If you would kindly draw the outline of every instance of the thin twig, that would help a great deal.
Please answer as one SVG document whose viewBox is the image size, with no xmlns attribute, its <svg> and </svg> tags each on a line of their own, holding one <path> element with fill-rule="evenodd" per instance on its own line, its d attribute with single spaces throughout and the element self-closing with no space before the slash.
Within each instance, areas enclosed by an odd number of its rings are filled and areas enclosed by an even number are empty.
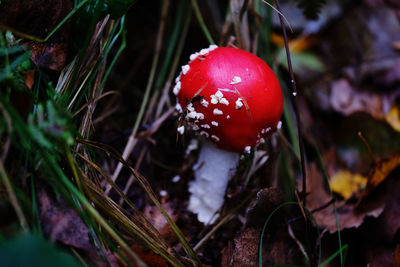
<svg viewBox="0 0 400 267">
<path fill-rule="evenodd" d="M 368 151 L 368 154 L 372 162 L 376 162 L 376 161 L 373 154 L 370 146 L 368 142 L 364 136 L 363 135 L 361 131 L 360 132 L 359 130 L 358 135 L 366 147 Z"/>
<path fill-rule="evenodd" d="M 291 82 L 294 98 L 294 108 L 295 110 L 298 133 L 301 163 L 302 175 L 303 180 L 302 187 L 302 201 L 304 206 L 306 206 L 306 198 L 307 192 L 306 188 L 307 174 L 306 167 L 305 152 L 304 150 L 302 125 L 299 110 L 299 99 L 300 95 L 298 93 L 293 70 L 292 65 L 289 47 L 287 37 L 286 28 L 284 24 L 284 21 L 280 5 L 278 0 L 275 0 L 276 6 L 279 13 L 279 17 L 284 39 L 288 65 Z"/>
<path fill-rule="evenodd" d="M 168 0 L 164 2 L 162 9 L 160 24 L 157 36 L 155 51 L 154 57 L 153 58 L 152 65 L 148 81 L 143 98 L 141 106 L 133 128 L 123 152 L 123 159 L 126 160 L 132 152 L 135 145 L 137 141 L 135 137 L 137 132 L 145 110 L 153 84 L 161 49 L 164 32 L 170 1 Z M 119 162 L 112 176 L 113 181 L 115 181 L 119 175 L 122 169 L 123 164 Z M 111 185 L 108 184 L 105 191 L 105 194 L 108 194 L 111 189 Z"/>
<path fill-rule="evenodd" d="M 280 10 L 276 8 L 272 5 L 266 1 L 265 0 L 261 0 L 270 7 L 280 15 L 278 16 L 282 16 L 286 23 L 292 33 L 293 33 L 293 30 L 289 22 Z M 278 7 L 278 4 L 277 5 Z"/>
<path fill-rule="evenodd" d="M 216 231 L 236 215 L 239 210 L 247 203 L 249 202 L 249 200 L 253 198 L 255 194 L 251 193 L 237 206 L 233 209 L 215 225 L 211 230 L 211 231 L 206 234 L 192 249 L 196 252 L 213 236 Z"/>
<path fill-rule="evenodd" d="M 290 237 L 295 241 L 304 257 L 305 257 L 307 262 L 310 262 L 310 259 L 303 245 L 300 240 L 296 237 L 290 224 L 288 226 L 288 232 Z"/>
</svg>

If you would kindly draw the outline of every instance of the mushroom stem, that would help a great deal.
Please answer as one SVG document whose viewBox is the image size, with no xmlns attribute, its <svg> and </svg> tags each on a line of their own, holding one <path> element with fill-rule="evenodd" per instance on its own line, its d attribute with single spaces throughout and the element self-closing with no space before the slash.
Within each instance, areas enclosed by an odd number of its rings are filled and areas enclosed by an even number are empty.
<svg viewBox="0 0 400 267">
<path fill-rule="evenodd" d="M 223 205 L 225 193 L 228 183 L 235 171 L 239 160 L 240 153 L 227 151 L 216 147 L 208 141 L 204 141 L 202 145 L 197 163 L 193 167 L 195 179 L 189 185 L 190 196 L 188 209 L 197 215 L 199 221 L 205 224 L 213 223 L 218 217 L 216 213 Z"/>
</svg>

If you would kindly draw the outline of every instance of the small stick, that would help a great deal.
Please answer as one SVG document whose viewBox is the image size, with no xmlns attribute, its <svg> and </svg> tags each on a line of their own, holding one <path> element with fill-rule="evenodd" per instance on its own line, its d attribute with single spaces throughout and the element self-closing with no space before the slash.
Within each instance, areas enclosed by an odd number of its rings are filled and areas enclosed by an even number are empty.
<svg viewBox="0 0 400 267">
<path fill-rule="evenodd" d="M 302 187 L 302 198 L 303 206 L 306 206 L 306 198 L 307 192 L 306 188 L 307 174 L 306 167 L 305 154 L 303 140 L 303 134 L 301 120 L 299 110 L 299 102 L 298 100 L 299 96 L 296 84 L 293 70 L 292 65 L 290 53 L 287 37 L 286 30 L 284 23 L 284 17 L 283 17 L 279 2 L 278 0 L 275 0 L 276 6 L 279 16 L 281 26 L 283 33 L 284 40 L 288 66 L 291 80 L 291 83 L 294 95 L 294 107 L 296 116 L 296 120 L 298 127 L 297 126 L 298 131 L 299 143 L 301 162 L 302 176 L 303 180 Z"/>
<path fill-rule="evenodd" d="M 372 162 L 376 162 L 376 161 L 373 154 L 370 146 L 368 142 L 364 136 L 363 135 L 361 131 L 360 132 L 359 130 L 358 135 L 366 147 L 368 151 L 368 154 L 371 159 Z"/>
</svg>

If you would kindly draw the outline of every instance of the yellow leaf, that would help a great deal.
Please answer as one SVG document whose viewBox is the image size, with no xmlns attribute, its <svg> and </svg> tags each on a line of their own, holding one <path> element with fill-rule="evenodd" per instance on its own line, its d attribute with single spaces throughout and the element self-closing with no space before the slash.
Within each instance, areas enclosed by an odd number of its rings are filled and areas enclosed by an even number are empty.
<svg viewBox="0 0 400 267">
<path fill-rule="evenodd" d="M 393 106 L 390 110 L 386 115 L 385 118 L 388 123 L 392 126 L 392 128 L 396 130 L 396 131 L 400 131 L 400 115 L 399 110 L 397 106 Z"/>
<path fill-rule="evenodd" d="M 291 52 L 301 52 L 306 50 L 314 44 L 315 44 L 317 40 L 315 36 L 309 35 L 290 40 L 288 41 L 289 43 L 289 47 Z M 284 40 L 282 36 L 274 33 L 272 33 L 271 36 L 271 42 L 278 46 L 284 47 Z"/>
<path fill-rule="evenodd" d="M 363 193 L 364 196 L 368 195 L 371 191 L 372 191 L 388 177 L 390 173 L 400 165 L 400 156 L 396 155 L 388 159 L 380 160 L 376 161 L 370 170 L 368 174 L 368 179 L 369 177 L 368 183 L 366 189 Z"/>
<path fill-rule="evenodd" d="M 354 174 L 349 171 L 345 170 L 340 170 L 332 176 L 330 180 L 330 186 L 332 191 L 342 196 L 346 200 L 350 198 L 353 194 L 358 195 L 365 187 L 367 183 L 367 178 L 361 175 L 356 173 Z"/>
</svg>

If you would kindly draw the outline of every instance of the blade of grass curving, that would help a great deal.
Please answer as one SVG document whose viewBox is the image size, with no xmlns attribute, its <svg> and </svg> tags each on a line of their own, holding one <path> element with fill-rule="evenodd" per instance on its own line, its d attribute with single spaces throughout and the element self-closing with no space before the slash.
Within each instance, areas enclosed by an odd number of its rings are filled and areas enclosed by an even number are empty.
<svg viewBox="0 0 400 267">
<path fill-rule="evenodd" d="M 148 220 L 136 207 L 126 196 L 122 191 L 101 168 L 93 162 L 79 153 L 77 153 L 78 156 L 102 175 L 109 182 L 111 182 L 112 186 L 125 201 L 143 221 L 147 225 L 144 225 L 140 220 L 136 220 L 133 216 L 134 222 L 139 228 L 142 232 L 143 230 L 148 231 L 156 237 L 158 242 L 160 242 L 164 249 L 173 251 L 176 255 L 177 254 L 173 248 L 170 248 L 166 241 L 159 232 Z M 146 233 L 142 233 L 143 237 L 145 234 L 147 239 L 154 241 L 158 246 L 158 243 Z"/>
<path fill-rule="evenodd" d="M 201 28 L 207 39 L 210 44 L 215 44 L 215 43 L 209 31 L 208 30 L 207 26 L 206 26 L 200 10 L 200 9 L 196 0 L 191 0 L 193 10 L 199 23 Z"/>
<path fill-rule="evenodd" d="M 9 76 L 16 67 L 17 67 L 23 62 L 29 59 L 32 53 L 31 51 L 28 51 L 24 53 L 16 58 L 11 64 L 7 65 L 6 66 L 4 70 L 0 72 L 0 81 L 1 83 L 4 79 L 9 77 Z"/>
<path fill-rule="evenodd" d="M 108 55 L 110 52 L 115 43 L 122 34 L 122 36 L 121 45 L 116 53 L 106 71 L 102 81 L 100 85 L 100 88 L 102 88 L 117 60 L 126 46 L 126 39 L 125 20 L 125 16 L 123 16 L 119 21 L 120 25 L 119 30 L 114 36 L 114 32 L 117 27 L 114 27 L 113 31 L 110 36 L 112 36 L 112 39 L 107 41 L 107 42 L 104 49 L 105 51 L 104 55 L 102 59 L 99 63 L 99 65 L 103 64 L 104 59 L 108 57 Z"/>
<path fill-rule="evenodd" d="M 185 12 L 186 0 L 182 0 L 184 1 L 179 1 L 179 5 L 173 26 L 173 31 L 167 46 L 166 55 L 162 65 L 161 70 L 155 85 L 156 90 L 154 92 L 149 103 L 149 108 L 146 114 L 143 119 L 144 122 L 148 122 L 151 115 L 154 110 L 153 106 L 158 102 L 159 107 L 163 104 L 157 101 L 160 94 L 161 89 L 161 85 L 165 82 L 165 76 L 171 62 L 172 54 L 175 54 L 175 58 L 178 51 L 174 51 L 174 47 L 175 47 L 179 36 L 180 36 L 180 40 L 185 39 L 186 35 L 185 36 L 179 35 L 179 34 L 183 24 L 185 28 L 189 25 L 186 25 L 187 22 L 182 22 L 184 16 L 186 19 L 191 16 L 191 8 Z M 154 118 L 157 119 L 161 111 L 158 107 Z M 171 68 L 174 72 L 175 74 L 175 68 Z"/>
<path fill-rule="evenodd" d="M 74 14 L 88 2 L 90 0 L 84 0 L 81 2 L 70 11 L 66 17 L 65 15 L 65 17 L 43 40 L 36 40 L 34 41 L 43 42 L 48 41 L 49 39 L 62 25 Z"/>
<path fill-rule="evenodd" d="M 329 176 L 325 167 L 322 157 L 315 139 L 314 138 L 312 134 L 310 134 L 313 144 L 312 144 L 316 152 L 317 156 L 317 161 L 320 168 L 322 170 L 325 181 L 329 190 L 330 195 L 332 199 L 335 199 L 329 183 Z M 336 223 L 337 232 L 338 236 L 339 250 L 341 266 L 344 266 L 344 262 L 343 247 L 341 238 L 340 223 L 338 216 L 337 209 L 335 201 L 332 203 L 334 211 Z"/>
<path fill-rule="evenodd" d="M 76 258 L 81 265 L 82 263 L 82 266 L 86 267 L 90 267 L 89 266 L 82 257 L 77 251 L 76 249 L 72 248 L 71 249 L 72 253 Z"/>
<path fill-rule="evenodd" d="M 102 47 L 102 52 L 100 53 L 92 73 L 89 72 L 90 78 L 86 84 L 84 91 L 90 96 L 86 103 L 88 107 L 82 120 L 80 128 L 82 136 L 87 137 L 89 136 L 90 126 L 92 123 L 92 116 L 96 107 L 96 102 L 95 100 L 102 91 L 105 83 L 111 70 L 114 66 L 118 58 L 126 46 L 125 29 L 125 18 L 124 16 L 116 22 L 110 20 L 109 27 L 111 30 L 107 31 L 104 43 L 105 43 Z M 105 69 L 104 63 L 114 45 L 121 35 L 122 33 L 122 41 L 120 46 L 110 65 Z M 105 18 L 103 25 L 100 29 L 105 29 L 108 21 Z M 84 98 L 85 94 L 80 94 L 79 104 Z M 98 30 L 100 35 L 104 30 Z"/>
<path fill-rule="evenodd" d="M 174 258 L 180 259 L 180 255 L 172 248 L 168 244 L 158 231 L 147 219 L 122 192 L 117 185 L 113 183 L 110 177 L 98 166 L 93 162 L 78 152 L 77 155 L 109 181 L 111 181 L 113 186 L 135 212 L 143 221 L 146 225 L 143 224 L 142 221 L 138 220 L 134 217 L 130 217 L 133 221 L 129 223 L 129 231 L 134 231 L 135 236 L 139 237 L 150 249 L 166 258 L 170 262 L 175 266 L 179 266 L 179 262 Z M 102 203 L 103 207 L 105 202 L 113 203 L 111 207 L 114 212 L 114 218 L 118 221 L 122 216 L 122 221 L 126 221 L 125 215 L 123 214 L 122 209 L 114 202 L 106 196 L 102 195 L 102 190 L 94 185 L 88 177 L 86 180 L 89 184 L 92 190 L 96 191 L 96 195 L 100 198 L 103 197 L 103 201 L 96 201 Z M 82 177 L 86 177 L 86 175 L 80 170 Z M 158 240 L 151 237 L 152 233 Z M 104 208 L 107 213 L 111 210 Z M 75 166 L 78 163 L 74 162 Z M 118 211 L 113 210 L 118 208 Z M 146 233 L 150 230 L 149 234 Z M 171 254 L 172 251 L 175 254 Z M 125 214 L 128 212 L 124 211 Z"/>
<path fill-rule="evenodd" d="M 170 0 L 164 0 L 161 13 L 161 18 L 158 31 L 154 55 L 149 76 L 147 84 L 140 108 L 135 122 L 127 143 L 124 149 L 122 157 L 125 161 L 127 159 L 133 150 L 134 146 L 136 142 L 136 135 L 147 105 L 154 80 L 155 74 L 157 67 L 159 59 L 165 27 L 165 23 L 167 16 L 170 3 Z M 122 164 L 119 162 L 112 176 L 114 182 L 117 178 L 122 168 Z M 111 185 L 107 185 L 105 192 L 107 195 L 111 189 Z"/>
<path fill-rule="evenodd" d="M 12 54 L 19 53 L 24 51 L 24 47 L 22 46 L 18 46 L 6 47 L 5 42 L 4 44 L 3 39 L 1 43 L 2 48 L 0 48 L 0 56 L 7 56 Z M 0 33 L 2 34 L 1 30 Z M 7 61 L 6 64 L 7 66 Z"/>
<path fill-rule="evenodd" d="M 70 102 L 67 108 L 67 109 L 72 111 L 72 107 L 74 103 L 80 94 L 83 95 L 81 92 L 85 86 L 87 81 L 88 81 L 91 76 L 93 69 L 91 69 L 82 82 L 79 87 L 77 91 L 74 95 L 74 96 Z"/>
<path fill-rule="evenodd" d="M 38 42 L 44 42 L 48 41 L 51 37 L 65 22 L 89 1 L 90 0 L 84 0 L 81 2 L 70 11 L 56 26 L 44 39 L 25 33 L 14 30 L 9 29 L 10 31 L 15 33 L 23 38 Z"/>
<path fill-rule="evenodd" d="M 32 154 L 33 157 L 28 159 L 32 162 L 38 162 L 36 163 L 39 172 L 41 172 L 41 176 L 47 180 L 52 186 L 56 193 L 61 194 L 64 198 L 72 203 L 74 198 L 78 199 L 83 204 L 84 210 L 88 210 L 91 215 L 110 235 L 127 253 L 131 258 L 141 266 L 146 266 L 140 263 L 140 259 L 130 249 L 117 234 L 110 229 L 107 223 L 90 204 L 86 199 L 66 177 L 63 171 L 57 162 L 57 156 L 58 152 L 56 146 L 59 144 L 54 144 L 55 147 L 49 150 L 42 145 L 39 140 L 36 139 L 32 132 L 30 132 L 30 126 L 23 121 L 19 115 L 0 94 L 0 101 L 5 107 L 12 119 L 14 132 L 14 141 L 17 147 Z M 23 139 L 23 142 L 18 141 Z"/>
<path fill-rule="evenodd" d="M 119 97 L 121 96 L 120 92 L 119 91 L 111 90 L 113 91 L 108 91 L 102 94 L 96 98 L 92 100 L 95 103 L 99 101 L 107 96 L 111 95 L 115 95 Z M 75 117 L 76 116 L 86 108 L 88 107 L 89 103 L 86 103 L 78 109 L 72 116 L 73 117 Z"/>
<path fill-rule="evenodd" d="M 193 10 L 189 9 L 187 14 L 186 15 L 184 23 L 184 26 L 181 33 L 181 37 L 178 43 L 178 45 L 175 51 L 175 55 L 171 65 L 170 71 L 168 75 L 167 82 L 166 87 L 170 87 L 173 81 L 179 62 L 183 49 L 186 39 L 189 28 L 190 22 L 192 18 L 192 11 Z M 159 103 L 159 105 L 156 110 L 155 119 L 157 119 L 161 116 L 162 108 L 162 103 Z"/>
<path fill-rule="evenodd" d="M 96 87 L 92 86 L 93 82 L 98 78 L 98 74 L 101 69 L 104 68 L 104 62 L 116 40 L 119 36 L 123 29 L 123 25 L 121 25 L 119 32 L 114 36 L 119 23 L 119 21 L 116 23 L 112 23 L 116 27 L 112 27 L 112 31 L 107 35 L 108 39 L 105 44 L 102 48 L 102 52 L 98 55 L 97 53 L 97 49 L 93 49 L 95 41 L 91 42 L 90 48 L 87 48 L 87 53 L 91 54 L 92 56 L 85 55 L 84 58 L 82 56 L 78 57 L 77 66 L 82 66 L 78 68 L 75 68 L 73 73 L 71 73 L 70 79 L 74 80 L 78 74 L 77 71 L 79 71 L 83 73 L 87 72 L 82 82 L 81 82 L 70 103 L 67 108 L 73 111 L 72 107 L 73 103 L 78 99 L 78 105 L 84 98 L 85 94 L 80 91 L 88 92 L 89 97 L 93 95 L 92 89 L 96 88 L 103 89 L 99 86 Z M 106 16 L 103 20 L 99 25 L 98 31 L 95 36 L 100 36 L 101 32 L 103 32 L 106 26 L 109 21 L 109 16 Z M 93 62 L 89 61 L 85 62 L 83 60 L 88 60 L 92 57 L 94 57 Z M 95 38 L 91 37 L 99 42 L 100 42 L 100 37 Z M 83 64 L 87 68 L 82 69 Z"/>
<path fill-rule="evenodd" d="M 263 238 L 268 224 L 271 219 L 276 212 L 282 208 L 290 205 L 299 206 L 299 202 L 290 201 L 288 201 L 281 204 L 272 211 L 269 215 L 263 226 L 260 236 L 259 249 L 259 267 L 262 267 L 262 248 Z M 311 211 L 309 211 L 304 205 L 303 208 L 311 216 L 312 220 L 316 226 L 318 237 L 321 238 L 320 231 L 318 226 L 316 223 L 315 219 L 312 215 Z M 321 244 L 319 247 L 319 251 L 318 266 L 320 261 L 322 253 L 322 247 Z"/>
<path fill-rule="evenodd" d="M 197 264 L 201 265 L 200 259 L 198 257 L 186 240 L 185 237 L 179 228 L 161 205 L 154 193 L 152 189 L 147 180 L 128 164 L 117 151 L 113 148 L 107 145 L 96 142 L 89 140 L 85 140 L 77 139 L 76 141 L 83 144 L 88 145 L 103 151 L 107 153 L 117 159 L 122 165 L 126 167 L 137 180 L 140 186 L 144 189 L 148 196 L 160 211 L 171 227 L 177 236 L 183 247 L 188 254 L 194 259 Z"/>
<path fill-rule="evenodd" d="M 170 34 L 170 38 L 165 55 L 165 58 L 160 71 L 156 84 L 156 88 L 159 88 L 164 82 L 165 76 L 166 74 L 172 58 L 173 53 L 175 53 L 174 48 L 176 45 L 178 38 L 178 37 L 183 38 L 179 33 L 181 32 L 182 25 L 187 25 L 182 22 L 184 16 L 188 16 L 188 14 L 185 14 L 185 6 L 186 0 L 182 1 L 180 1 L 177 10 L 177 12 L 174 25 L 173 26 L 173 31 L 171 35 Z"/>
<path fill-rule="evenodd" d="M 86 210 L 94 219 L 121 247 L 137 264 L 139 266 L 143 267 L 147 266 L 136 254 L 128 245 L 109 225 L 102 217 L 99 213 L 75 186 L 65 175 L 61 169 L 55 161 L 54 158 L 50 157 L 48 153 L 44 152 L 40 153 L 42 157 L 46 162 L 50 164 L 49 166 L 52 170 L 57 176 L 64 185 L 67 190 L 74 196 L 76 197 Z"/>
<path fill-rule="evenodd" d="M 151 237 L 145 233 L 144 229 L 142 229 L 124 214 L 119 206 L 113 201 L 107 197 L 105 198 L 102 190 L 87 178 L 85 178 L 86 191 L 90 197 L 90 199 L 94 202 L 96 207 L 100 208 L 112 218 L 115 223 L 138 240 L 146 245 L 150 249 L 163 257 L 174 266 L 183 266 L 177 259 L 175 255 L 171 254 L 170 249 L 160 246 L 160 243 L 155 240 Z M 82 177 L 86 176 L 82 173 Z"/>
<path fill-rule="evenodd" d="M 343 253 L 343 250 L 346 254 L 347 253 L 349 246 L 346 244 L 337 251 L 334 253 L 327 259 L 322 263 L 318 266 L 321 267 L 323 267 L 329 264 L 334 258 L 338 256 L 338 255 Z M 341 266 L 343 266 L 342 264 Z"/>
<path fill-rule="evenodd" d="M 74 160 L 71 152 L 68 148 L 67 146 L 65 149 L 65 153 L 73 174 L 73 176 L 75 179 L 75 181 L 79 190 L 79 191 L 83 192 L 82 184 L 78 174 L 77 169 L 75 165 L 74 163 L 73 165 Z"/>
</svg>

